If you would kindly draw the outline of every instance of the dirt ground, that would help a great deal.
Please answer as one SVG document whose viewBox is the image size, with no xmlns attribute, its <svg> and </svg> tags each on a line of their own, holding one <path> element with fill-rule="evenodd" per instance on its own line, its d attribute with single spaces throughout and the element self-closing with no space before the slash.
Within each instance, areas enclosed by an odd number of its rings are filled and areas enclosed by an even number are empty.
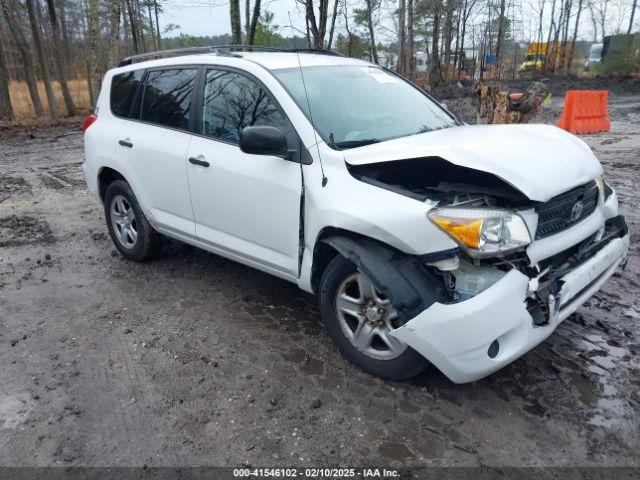
<svg viewBox="0 0 640 480">
<path fill-rule="evenodd" d="M 323 331 L 315 299 L 285 282 L 211 254 L 176 243 L 168 244 L 161 258 L 145 264 L 128 263 L 117 254 L 107 233 L 101 206 L 88 193 L 81 172 L 82 136 L 77 125 L 9 131 L 0 142 L 0 447 L 0 466 L 53 465 L 96 466 L 186 465 L 319 466 L 640 466 L 640 269 L 639 246 L 640 95 L 616 93 L 611 95 L 612 132 L 583 137 L 602 161 L 609 181 L 616 188 L 633 237 L 630 262 L 545 342 L 503 370 L 479 382 L 457 386 L 432 367 L 415 380 L 396 383 L 373 378 L 344 361 Z M 541 113 L 541 120 L 557 119 L 562 99 L 556 96 L 553 104 Z"/>
</svg>

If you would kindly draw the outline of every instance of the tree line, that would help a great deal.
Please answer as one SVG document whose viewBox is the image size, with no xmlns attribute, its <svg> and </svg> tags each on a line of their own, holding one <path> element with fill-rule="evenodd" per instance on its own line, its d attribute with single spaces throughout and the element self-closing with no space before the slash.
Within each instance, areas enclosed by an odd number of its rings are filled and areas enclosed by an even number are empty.
<svg viewBox="0 0 640 480">
<path fill-rule="evenodd" d="M 118 63 L 122 56 L 163 49 L 159 18 L 163 10 L 162 0 L 0 0 L 0 119 L 8 120 L 14 117 L 10 96 L 9 79 L 26 82 L 33 111 L 37 117 L 45 117 L 45 111 L 38 83 L 43 84 L 49 116 L 54 119 L 64 116 L 77 116 L 78 109 L 69 85 L 71 81 L 81 78 L 85 81 L 90 105 L 95 103 L 104 73 Z M 63 108 L 57 103 L 55 90 L 61 93 Z"/>
<path fill-rule="evenodd" d="M 201 44 L 205 42 L 299 47 L 332 49 L 349 56 L 364 58 L 394 69 L 411 79 L 421 79 L 431 87 L 452 78 L 474 77 L 490 73 L 499 79 L 501 75 L 515 76 L 517 60 L 523 57 L 528 42 L 552 44 L 562 48 L 563 55 L 554 55 L 553 65 L 544 64 L 544 69 L 571 71 L 581 26 L 590 24 L 594 43 L 610 33 L 633 33 L 638 0 L 295 0 L 297 25 L 273 25 L 273 15 L 261 0 L 230 0 L 216 8 L 220 15 L 228 15 L 230 35 L 208 39 L 176 34 L 180 27 L 171 23 L 161 28 L 161 17 L 165 8 L 164 0 L 0 0 L 0 119 L 6 120 L 14 117 L 10 95 L 10 82 L 24 82 L 33 111 L 37 117 L 45 117 L 44 95 L 50 117 L 73 116 L 78 113 L 78 103 L 70 89 L 70 82 L 82 81 L 91 106 L 95 103 L 103 74 L 126 56 L 169 48 Z M 216 0 L 196 0 L 213 5 Z"/>
</svg>

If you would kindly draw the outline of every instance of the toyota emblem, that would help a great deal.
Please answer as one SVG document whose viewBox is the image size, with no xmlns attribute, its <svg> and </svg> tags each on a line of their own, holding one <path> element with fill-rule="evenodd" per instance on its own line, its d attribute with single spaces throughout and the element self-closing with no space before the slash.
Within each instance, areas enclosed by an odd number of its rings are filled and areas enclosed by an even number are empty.
<svg viewBox="0 0 640 480">
<path fill-rule="evenodd" d="M 571 221 L 575 221 L 579 219 L 581 217 L 583 210 L 584 206 L 583 202 L 580 200 L 574 204 L 571 211 L 570 216 Z"/>
</svg>

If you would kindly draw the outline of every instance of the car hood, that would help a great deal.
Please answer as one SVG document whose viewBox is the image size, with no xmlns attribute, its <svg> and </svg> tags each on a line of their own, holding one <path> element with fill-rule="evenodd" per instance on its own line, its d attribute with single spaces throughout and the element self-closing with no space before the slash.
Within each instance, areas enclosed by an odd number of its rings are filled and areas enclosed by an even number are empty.
<svg viewBox="0 0 640 480">
<path fill-rule="evenodd" d="M 425 157 L 438 157 L 460 166 L 483 171 L 497 176 L 519 190 L 532 200 L 543 202 L 578 185 L 584 184 L 602 174 L 602 167 L 586 143 L 575 136 L 553 126 L 536 124 L 526 125 L 467 125 L 409 136 L 343 151 L 345 160 L 349 165 L 356 165 Z"/>
</svg>

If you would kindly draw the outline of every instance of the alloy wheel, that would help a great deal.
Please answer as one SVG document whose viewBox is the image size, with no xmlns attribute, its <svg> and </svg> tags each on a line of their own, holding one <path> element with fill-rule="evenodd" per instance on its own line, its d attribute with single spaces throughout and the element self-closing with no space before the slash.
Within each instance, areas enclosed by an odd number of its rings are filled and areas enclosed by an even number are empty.
<svg viewBox="0 0 640 480">
<path fill-rule="evenodd" d="M 138 237 L 137 222 L 134 210 L 132 206 L 124 195 L 118 194 L 113 197 L 110 208 L 110 214 L 113 230 L 118 241 L 124 248 L 131 249 L 135 247 Z"/>
<path fill-rule="evenodd" d="M 399 322 L 398 315 L 390 300 L 379 291 L 368 277 L 361 272 L 356 272 L 343 279 L 336 292 L 335 307 L 339 325 L 343 333 L 353 345 L 361 352 L 377 360 L 390 360 L 398 357 L 407 349 L 407 345 L 390 335 L 389 332 L 401 326 Z"/>
</svg>

